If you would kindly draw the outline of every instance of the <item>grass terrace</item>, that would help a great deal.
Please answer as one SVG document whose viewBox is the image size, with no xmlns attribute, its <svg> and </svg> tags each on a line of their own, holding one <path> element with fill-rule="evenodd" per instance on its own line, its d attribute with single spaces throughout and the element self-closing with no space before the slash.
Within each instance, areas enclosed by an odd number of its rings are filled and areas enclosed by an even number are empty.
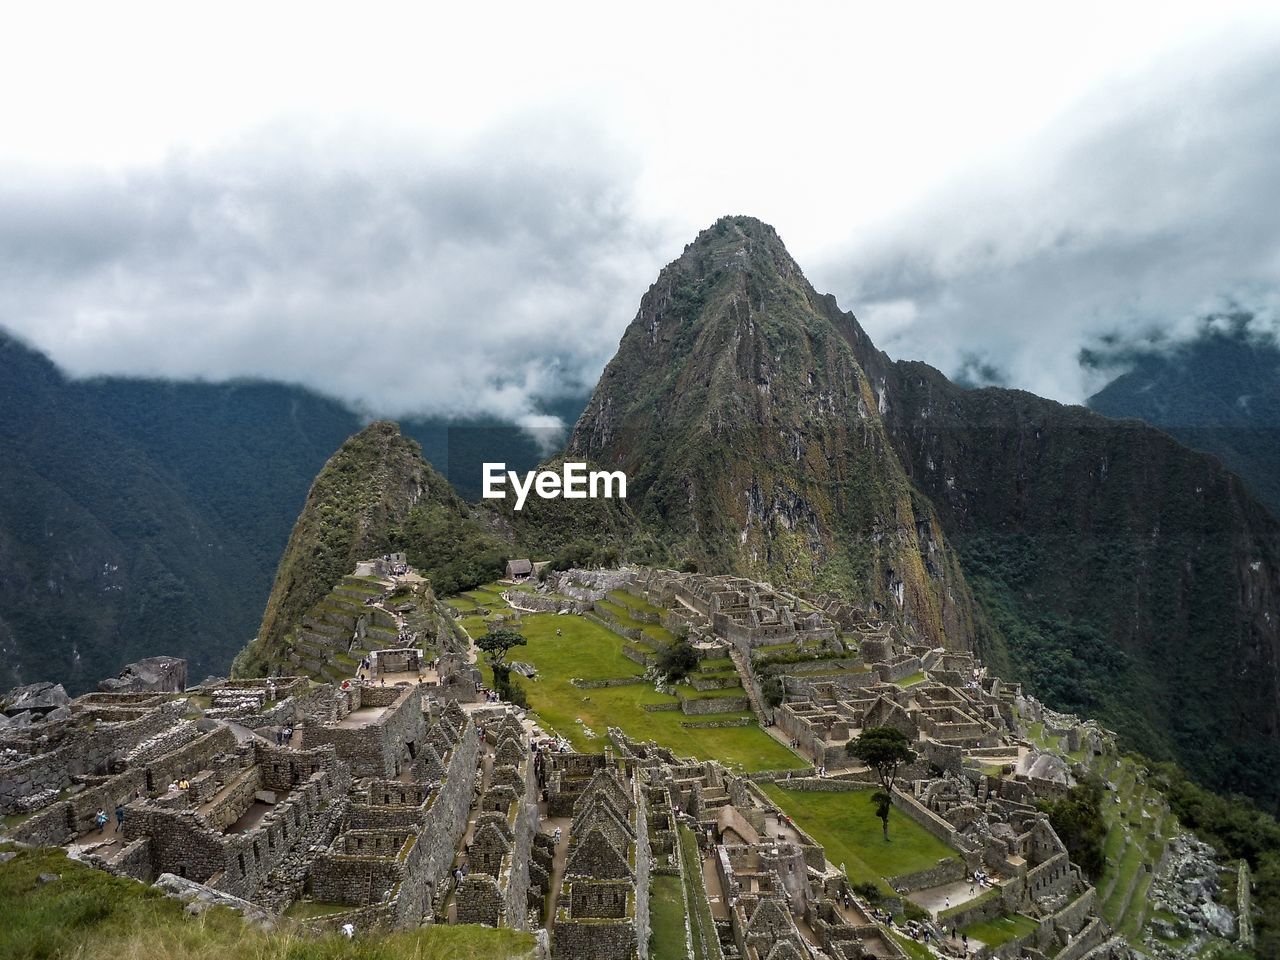
<svg viewBox="0 0 1280 960">
<path fill-rule="evenodd" d="M 595 605 L 597 612 L 604 611 L 621 626 L 640 630 L 644 637 L 651 641 L 650 645 L 666 646 L 675 642 L 675 637 L 665 628 L 658 624 L 650 623 L 635 619 L 630 612 L 631 608 L 619 605 L 609 601 L 597 601 Z"/>
<path fill-rule="evenodd" d="M 1014 915 L 977 922 L 962 929 L 972 939 L 976 939 L 994 950 L 1011 941 L 1034 932 L 1038 926 L 1038 921 L 1021 914 Z"/>
<path fill-rule="evenodd" d="M 609 600 L 615 604 L 646 614 L 654 616 L 660 616 L 663 610 L 637 594 L 624 590 L 615 590 L 607 594 Z"/>
<path fill-rule="evenodd" d="M 696 838 L 689 827 L 680 824 L 678 829 L 682 861 L 682 877 L 688 900 L 688 913 L 693 943 L 692 960 L 721 960 L 721 952 L 715 923 L 707 896 Z"/>
<path fill-rule="evenodd" d="M 1121 934 L 1132 939 L 1140 939 L 1139 935 L 1150 919 L 1147 894 L 1155 868 L 1163 853 L 1166 842 L 1177 832 L 1177 821 L 1157 792 L 1140 781 L 1138 765 L 1127 757 L 1111 761 L 1100 773 L 1117 788 L 1103 799 L 1103 816 L 1108 830 L 1104 843 L 1105 866 L 1098 884 L 1099 912 Z"/>
<path fill-rule="evenodd" d="M 650 912 L 651 928 L 650 957 L 654 960 L 684 960 L 687 956 L 684 891 L 680 876 L 656 875 L 651 879 L 650 892 Z"/>
<path fill-rule="evenodd" d="M 941 859 L 957 855 L 955 851 L 896 809 L 890 815 L 890 842 L 885 842 L 869 789 L 844 792 L 817 792 L 788 789 L 775 783 L 763 785 L 766 794 L 804 830 L 825 847 L 827 859 L 837 865 L 843 864 L 852 883 L 872 882 L 888 895 L 897 896 L 885 882 L 885 878 L 926 869 L 933 866 Z"/>
<path fill-rule="evenodd" d="M 720 760 L 729 766 L 746 771 L 803 768 L 803 760 L 761 730 L 747 711 L 691 719 L 678 709 L 678 697 L 659 693 L 648 683 L 584 689 L 573 685 L 571 679 L 594 680 L 642 677 L 643 667 L 623 655 L 624 639 L 583 616 L 548 614 L 524 614 L 520 628 L 529 644 L 514 649 L 509 657 L 530 663 L 539 672 L 535 680 L 520 679 L 531 708 L 549 728 L 570 740 L 576 749 L 593 752 L 601 747 L 609 725 L 618 726 L 634 739 L 655 741 L 681 755 Z M 716 728 L 687 728 L 684 722 L 752 718 L 749 726 Z M 484 617 L 464 617 L 461 625 L 474 635 L 486 631 Z M 743 695 L 741 689 L 701 692 L 682 687 L 685 696 Z M 482 665 L 487 683 L 493 681 L 489 669 Z M 667 707 L 648 711 L 645 707 Z"/>
</svg>

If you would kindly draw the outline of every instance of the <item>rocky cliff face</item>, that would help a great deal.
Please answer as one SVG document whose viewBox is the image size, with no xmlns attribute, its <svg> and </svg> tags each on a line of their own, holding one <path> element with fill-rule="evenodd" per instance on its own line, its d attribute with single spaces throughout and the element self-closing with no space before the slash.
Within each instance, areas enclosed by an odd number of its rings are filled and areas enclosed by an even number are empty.
<svg viewBox="0 0 1280 960">
<path fill-rule="evenodd" d="M 1177 759 L 1207 783 L 1273 798 L 1280 765 L 1280 533 L 1275 522 L 1221 464 L 1140 423 L 1113 420 L 1017 391 L 962 389 L 925 364 L 890 361 L 831 297 L 816 295 L 771 228 L 748 218 L 725 218 L 699 236 L 650 288 L 571 437 L 567 455 L 625 468 L 631 480 L 629 503 L 639 528 L 706 569 L 837 589 L 917 626 L 929 639 L 977 649 L 1002 671 L 1027 682 L 1053 706 L 1098 716 L 1148 753 Z"/>
<path fill-rule="evenodd" d="M 969 648 L 975 633 L 972 599 L 933 509 L 911 484 L 887 433 L 876 387 L 772 228 L 748 218 L 724 218 L 696 239 L 649 290 L 570 439 L 566 456 L 626 470 L 630 481 L 628 503 L 642 529 L 660 532 L 675 556 L 692 558 L 703 571 L 736 573 L 801 586 L 835 589 L 915 627 L 935 642 Z"/>
<path fill-rule="evenodd" d="M 1015 390 L 961 388 L 924 363 L 891 361 L 830 298 L 830 315 L 875 383 L 890 441 L 915 487 L 927 496 L 956 549 L 982 612 L 978 644 L 991 662 L 1015 679 L 1025 680 L 1053 706 L 1100 717 L 1153 757 L 1178 760 L 1205 783 L 1273 800 L 1280 766 L 1280 526 L 1217 459 L 1192 451 L 1161 431 L 1133 420 L 1120 421 Z"/>
</svg>

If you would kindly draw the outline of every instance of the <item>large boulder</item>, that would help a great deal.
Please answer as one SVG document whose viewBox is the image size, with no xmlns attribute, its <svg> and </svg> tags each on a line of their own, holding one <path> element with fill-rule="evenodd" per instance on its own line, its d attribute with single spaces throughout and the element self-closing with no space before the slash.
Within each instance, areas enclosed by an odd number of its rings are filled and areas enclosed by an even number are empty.
<svg viewBox="0 0 1280 960">
<path fill-rule="evenodd" d="M 178 693 L 186 690 L 187 678 L 187 660 L 165 656 L 156 656 L 130 664 L 123 669 L 118 677 L 101 681 L 98 686 L 100 691 L 112 693 L 140 693 L 147 692 Z"/>
<path fill-rule="evenodd" d="M 49 682 L 38 682 L 13 688 L 0 701 L 0 710 L 11 716 L 26 712 L 43 714 L 69 704 L 71 699 L 61 684 L 56 684 Z"/>
</svg>

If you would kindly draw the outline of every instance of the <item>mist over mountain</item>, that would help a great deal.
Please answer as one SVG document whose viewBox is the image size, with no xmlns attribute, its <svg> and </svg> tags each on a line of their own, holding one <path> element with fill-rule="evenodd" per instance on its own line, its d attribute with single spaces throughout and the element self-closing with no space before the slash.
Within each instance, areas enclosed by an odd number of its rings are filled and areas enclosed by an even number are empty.
<svg viewBox="0 0 1280 960">
<path fill-rule="evenodd" d="M 53 678 L 75 690 L 117 671 L 130 661 L 161 653 L 188 658 L 194 678 L 226 671 L 233 655 L 256 633 L 277 565 L 312 480 L 335 450 L 362 426 L 362 418 L 343 404 L 296 386 L 247 381 L 218 384 L 122 378 L 69 379 L 42 355 L 0 331 L 0 449 L 0 675 L 0 686 Z M 489 419 L 461 421 L 406 420 L 404 431 L 422 443 L 426 458 L 454 476 L 465 495 L 478 497 L 481 461 L 500 458 L 523 470 L 536 463 L 561 435 L 549 428 L 544 436 Z M 583 404 L 579 399 L 547 412 L 571 421 Z"/>
<path fill-rule="evenodd" d="M 1252 313 L 1237 311 L 1203 318 L 1196 337 L 1181 341 L 1107 342 L 1082 354 L 1081 363 L 1099 370 L 1125 370 L 1087 401 L 1090 408 L 1109 416 L 1138 418 L 1159 427 L 1188 446 L 1212 454 L 1244 480 L 1254 494 L 1280 518 L 1280 346 L 1273 331 Z"/>
</svg>

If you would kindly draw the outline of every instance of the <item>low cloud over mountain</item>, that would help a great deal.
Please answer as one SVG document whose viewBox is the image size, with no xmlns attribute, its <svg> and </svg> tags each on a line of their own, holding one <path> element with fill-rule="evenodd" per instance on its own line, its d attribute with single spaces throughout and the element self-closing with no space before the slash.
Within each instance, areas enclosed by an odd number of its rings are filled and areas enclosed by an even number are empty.
<svg viewBox="0 0 1280 960">
<path fill-rule="evenodd" d="M 1280 272 L 1280 208 L 1269 199 L 1280 194 L 1280 124 L 1280 44 L 1238 44 L 1229 61 L 1199 46 L 1079 103 L 1019 150 L 968 170 L 920 201 L 910 212 L 857 234 L 813 274 L 852 307 L 885 349 L 895 356 L 925 359 L 969 383 L 996 382 L 1079 403 L 1101 384 L 1099 369 L 1076 362 L 1082 349 L 1108 342 L 1178 341 L 1197 335 L 1199 317 L 1231 305 L 1252 310 L 1259 326 L 1274 325 Z"/>
</svg>

